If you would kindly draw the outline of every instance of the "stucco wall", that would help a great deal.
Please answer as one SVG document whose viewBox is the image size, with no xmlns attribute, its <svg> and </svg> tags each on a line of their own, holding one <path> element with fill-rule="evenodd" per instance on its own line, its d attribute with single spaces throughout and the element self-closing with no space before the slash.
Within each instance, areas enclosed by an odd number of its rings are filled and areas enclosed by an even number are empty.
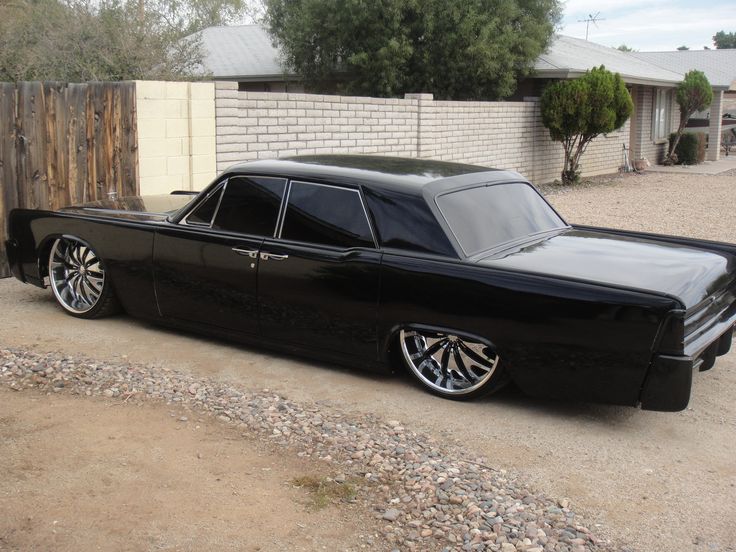
<svg viewBox="0 0 736 552">
<path fill-rule="evenodd" d="M 262 93 L 238 91 L 236 83 L 217 82 L 215 93 L 217 124 L 217 169 L 221 171 L 238 161 L 303 154 L 356 153 L 396 155 L 472 163 L 516 170 L 539 184 L 557 179 L 562 169 L 563 155 L 561 144 L 552 142 L 541 122 L 538 102 L 458 102 L 436 101 L 429 94 L 409 94 L 403 99 L 386 99 L 282 93 Z M 593 141 L 582 159 L 584 175 L 616 172 L 622 161 L 622 145 L 629 142 L 628 122 L 624 129 Z"/>
<path fill-rule="evenodd" d="M 215 96 L 213 83 L 165 82 L 157 81 L 136 81 L 136 99 L 138 123 L 138 154 L 141 194 L 146 195 L 169 192 L 173 190 L 200 190 L 216 177 Z"/>
</svg>

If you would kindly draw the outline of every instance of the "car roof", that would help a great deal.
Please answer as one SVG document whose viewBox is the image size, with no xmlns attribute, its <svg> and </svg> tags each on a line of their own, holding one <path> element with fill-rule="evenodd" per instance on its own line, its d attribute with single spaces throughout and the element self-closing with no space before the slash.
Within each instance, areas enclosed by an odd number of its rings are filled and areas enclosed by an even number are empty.
<svg viewBox="0 0 736 552">
<path fill-rule="evenodd" d="M 235 165 L 226 170 L 227 174 L 259 174 L 265 176 L 282 176 L 294 179 L 311 179 L 323 181 L 339 181 L 343 183 L 364 186 L 374 189 L 388 189 L 416 195 L 421 195 L 424 188 L 431 183 L 433 193 L 457 184 L 467 184 L 475 182 L 525 181 L 518 173 L 474 165 L 422 159 L 387 156 L 361 155 L 313 155 L 247 162 Z"/>
</svg>

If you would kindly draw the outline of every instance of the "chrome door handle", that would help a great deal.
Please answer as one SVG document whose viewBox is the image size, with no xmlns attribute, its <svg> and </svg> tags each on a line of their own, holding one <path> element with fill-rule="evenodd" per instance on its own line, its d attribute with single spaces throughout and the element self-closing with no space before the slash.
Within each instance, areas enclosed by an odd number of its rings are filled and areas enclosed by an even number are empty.
<svg viewBox="0 0 736 552">
<path fill-rule="evenodd" d="M 257 258 L 258 254 L 258 250 L 256 249 L 257 250 L 246 249 L 238 247 L 233 247 L 231 250 L 240 255 L 247 256 L 254 259 Z"/>
<path fill-rule="evenodd" d="M 260 254 L 261 260 L 268 260 L 270 259 L 278 261 L 282 261 L 288 259 L 288 255 L 279 255 L 271 253 L 265 253 L 263 252 Z"/>
</svg>

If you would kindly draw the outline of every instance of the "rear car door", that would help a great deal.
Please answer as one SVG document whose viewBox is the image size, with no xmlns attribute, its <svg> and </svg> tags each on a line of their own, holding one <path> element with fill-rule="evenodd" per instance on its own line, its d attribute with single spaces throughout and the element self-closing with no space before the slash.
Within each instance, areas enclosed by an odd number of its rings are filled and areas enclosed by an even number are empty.
<svg viewBox="0 0 736 552">
<path fill-rule="evenodd" d="M 157 297 L 160 313 L 164 317 L 227 329 L 235 332 L 254 335 L 258 333 L 257 279 L 260 247 L 265 237 L 274 235 L 287 181 L 282 178 L 246 176 L 233 176 L 223 182 L 179 223 L 157 232 L 154 247 L 154 265 Z"/>
<path fill-rule="evenodd" d="M 276 238 L 266 238 L 261 248 L 258 278 L 261 330 L 264 337 L 287 345 L 291 344 L 347 356 L 357 356 L 371 361 L 377 359 L 377 340 L 376 333 L 381 255 L 377 247 L 360 189 L 309 182 L 291 181 Z"/>
</svg>

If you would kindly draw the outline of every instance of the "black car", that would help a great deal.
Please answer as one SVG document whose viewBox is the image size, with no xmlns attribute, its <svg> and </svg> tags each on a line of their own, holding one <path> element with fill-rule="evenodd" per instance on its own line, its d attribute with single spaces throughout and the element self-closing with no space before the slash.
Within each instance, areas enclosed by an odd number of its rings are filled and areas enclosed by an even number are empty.
<svg viewBox="0 0 736 552">
<path fill-rule="evenodd" d="M 599 401 L 672 411 L 687 407 L 694 369 L 706 370 L 729 349 L 736 315 L 736 245 L 669 236 L 569 225 L 522 176 L 513 172 L 433 161 L 363 156 L 316 156 L 247 163 L 232 167 L 196 197 L 184 194 L 105 201 L 55 211 L 15 210 L 10 213 L 7 251 L 14 276 L 37 286 L 50 285 L 59 304 L 71 315 L 93 319 L 122 309 L 136 317 L 349 364 L 390 371 L 401 358 L 415 378 L 434 393 L 451 398 L 469 398 L 496 390 L 512 379 L 526 394 Z"/>
</svg>

